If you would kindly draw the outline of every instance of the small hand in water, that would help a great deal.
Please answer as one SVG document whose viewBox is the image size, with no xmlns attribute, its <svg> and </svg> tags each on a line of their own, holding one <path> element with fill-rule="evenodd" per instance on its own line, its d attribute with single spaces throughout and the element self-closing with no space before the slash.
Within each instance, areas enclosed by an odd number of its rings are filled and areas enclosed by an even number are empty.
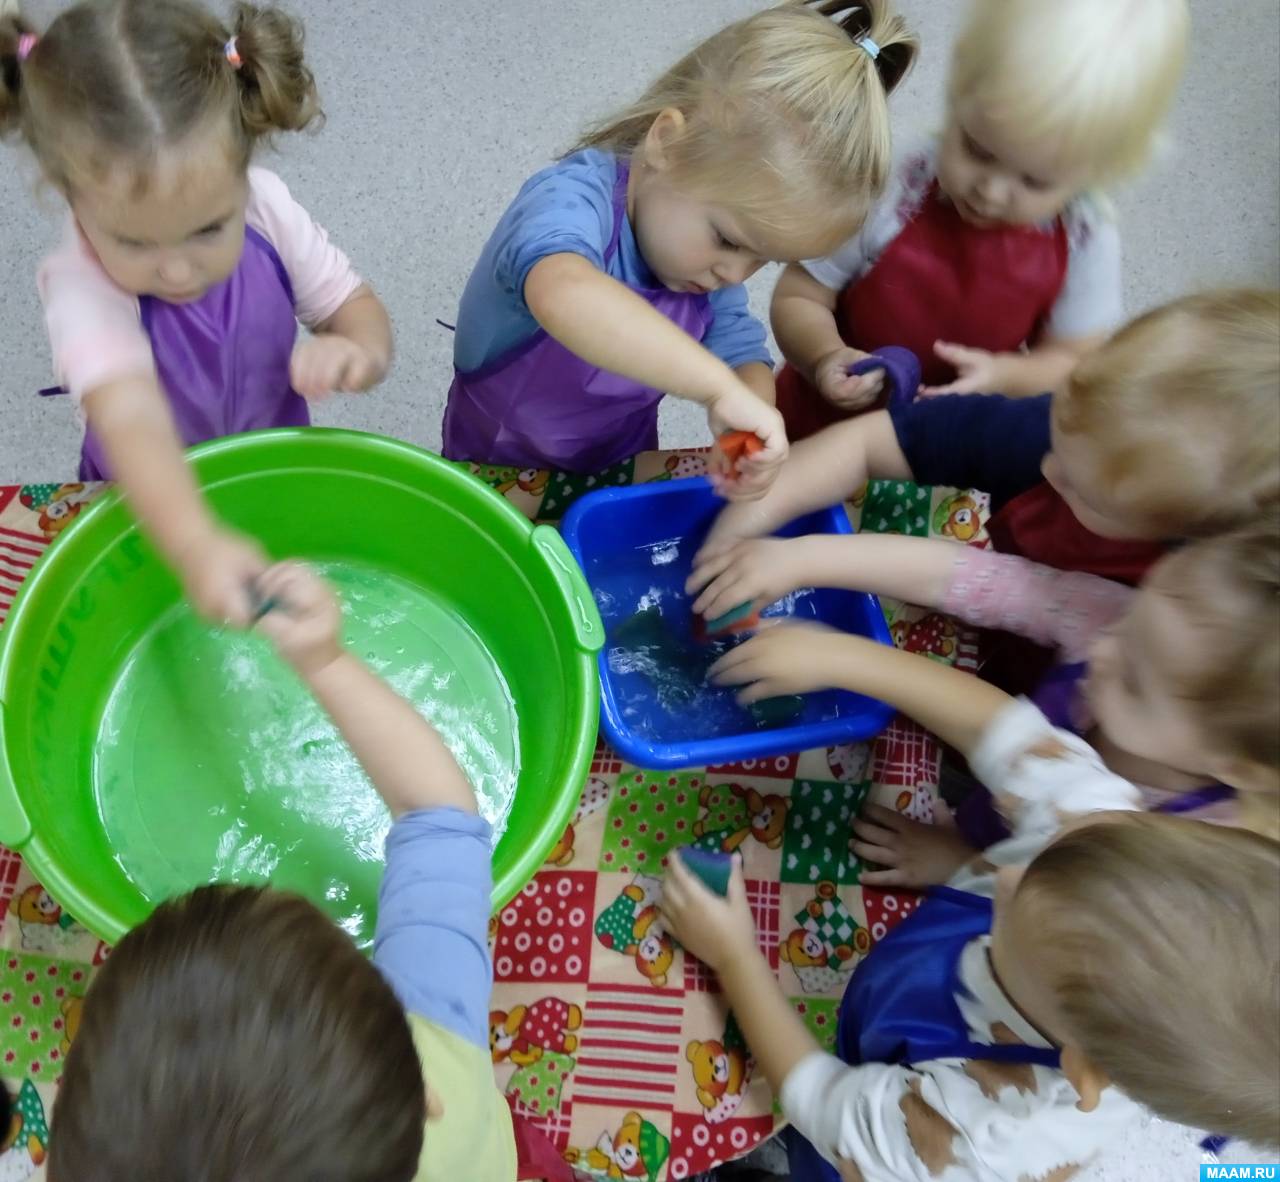
<svg viewBox="0 0 1280 1182">
<path fill-rule="evenodd" d="M 925 824 L 903 816 L 895 811 L 873 803 L 867 803 L 853 823 L 854 836 L 849 845 L 858 857 L 886 868 L 879 870 L 862 870 L 860 883 L 878 887 L 902 886 L 920 889 L 945 883 L 966 863 L 978 854 L 958 831 L 949 808 L 942 801 L 934 801 L 934 823 Z"/>
<path fill-rule="evenodd" d="M 884 378 L 883 369 L 860 375 L 850 375 L 848 371 L 852 366 L 868 357 L 867 353 L 848 347 L 835 350 L 821 358 L 814 368 L 815 385 L 822 397 L 839 409 L 852 412 L 871 406 L 882 390 Z"/>
<path fill-rule="evenodd" d="M 180 574 L 188 595 L 198 612 L 211 621 L 243 628 L 249 626 L 255 606 L 250 588 L 267 569 L 270 561 L 256 543 L 234 532 L 219 528 L 210 535 L 203 535 L 189 546 L 179 563 Z"/>
<path fill-rule="evenodd" d="M 272 641 L 282 656 L 302 674 L 312 675 L 329 665 L 341 654 L 341 609 L 330 587 L 312 569 L 297 563 L 285 562 L 273 566 L 256 581 L 255 590 L 261 602 L 274 602 L 274 606 L 263 614 L 256 625 Z"/>
<path fill-rule="evenodd" d="M 712 552 L 701 551 L 695 556 L 693 569 L 686 583 L 686 593 L 697 596 L 692 606 L 693 611 L 709 619 L 715 619 L 742 603 L 751 603 L 758 608 L 763 607 L 805 584 L 796 559 L 800 539 L 783 539 L 768 538 L 746 540 Z"/>
<path fill-rule="evenodd" d="M 832 639 L 844 635 L 843 644 L 858 640 L 815 623 L 786 622 L 764 627 L 753 637 L 731 650 L 710 667 L 707 675 L 714 685 L 745 686 L 737 695 L 737 701 L 744 706 L 770 698 L 806 693 L 828 688 L 837 683 L 838 675 L 832 668 Z"/>
<path fill-rule="evenodd" d="M 778 411 L 753 393 L 749 387 L 740 382 L 707 404 L 708 422 L 716 439 L 729 432 L 745 432 L 756 435 L 763 445 L 762 451 L 738 461 L 737 468 L 731 471 L 729 460 L 718 447 L 713 449 L 710 461 L 711 477 L 719 492 L 731 500 L 751 500 L 763 496 L 773 482 L 788 453 L 785 425 Z"/>
<path fill-rule="evenodd" d="M 360 392 L 368 389 L 383 377 L 383 368 L 369 352 L 347 337 L 330 333 L 319 333 L 301 342 L 295 347 L 290 366 L 290 378 L 293 388 L 308 401 L 321 401 L 338 392 Z"/>
</svg>

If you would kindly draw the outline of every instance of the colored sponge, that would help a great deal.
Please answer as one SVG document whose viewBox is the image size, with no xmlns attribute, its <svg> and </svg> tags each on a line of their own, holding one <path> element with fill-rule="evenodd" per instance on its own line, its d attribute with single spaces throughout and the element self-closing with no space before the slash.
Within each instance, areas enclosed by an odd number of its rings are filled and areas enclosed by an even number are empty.
<svg viewBox="0 0 1280 1182">
<path fill-rule="evenodd" d="M 804 698 L 798 695 L 785 695 L 761 700 L 750 705 L 748 711 L 758 727 L 762 729 L 774 729 L 791 724 L 802 714 L 805 706 Z"/>
<path fill-rule="evenodd" d="M 720 852 L 707 850 L 696 846 L 688 845 L 679 848 L 678 853 L 683 864 L 707 887 L 720 896 L 727 896 L 732 868 L 732 855 Z"/>
<path fill-rule="evenodd" d="M 704 643 L 711 637 L 752 631 L 760 625 L 760 614 L 755 611 L 751 602 L 744 602 L 725 613 L 710 620 L 705 620 L 700 616 L 695 616 L 693 629 L 696 640 Z"/>
<path fill-rule="evenodd" d="M 764 444 L 754 433 L 745 431 L 733 431 L 721 435 L 718 440 L 718 445 L 730 463 L 731 467 L 736 467 L 738 461 L 756 454 L 764 449 Z"/>
</svg>

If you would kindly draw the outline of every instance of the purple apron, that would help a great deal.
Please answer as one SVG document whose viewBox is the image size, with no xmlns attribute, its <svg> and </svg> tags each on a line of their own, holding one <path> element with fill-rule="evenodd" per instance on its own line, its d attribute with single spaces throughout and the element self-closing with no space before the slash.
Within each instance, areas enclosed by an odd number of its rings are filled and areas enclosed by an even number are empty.
<svg viewBox="0 0 1280 1182">
<path fill-rule="evenodd" d="M 140 317 L 151 343 L 156 369 L 184 446 L 259 428 L 309 425 L 308 405 L 290 386 L 289 369 L 297 328 L 292 287 L 279 255 L 265 237 L 247 225 L 242 255 L 233 273 L 192 303 L 176 305 L 148 296 L 139 296 Z M 79 473 L 82 480 L 108 479 L 110 475 L 100 441 L 86 430 Z"/>
<path fill-rule="evenodd" d="M 533 336 L 487 364 L 466 374 L 455 370 L 443 421 L 443 453 L 446 458 L 520 467 L 548 467 L 582 473 L 595 472 L 658 445 L 657 410 L 663 392 L 589 364 L 539 328 Z M 708 296 L 667 290 L 630 288 L 694 339 L 701 342 L 712 319 Z M 613 232 L 605 254 L 606 266 L 616 253 L 625 219 L 628 167 L 620 160 L 613 193 Z"/>
</svg>

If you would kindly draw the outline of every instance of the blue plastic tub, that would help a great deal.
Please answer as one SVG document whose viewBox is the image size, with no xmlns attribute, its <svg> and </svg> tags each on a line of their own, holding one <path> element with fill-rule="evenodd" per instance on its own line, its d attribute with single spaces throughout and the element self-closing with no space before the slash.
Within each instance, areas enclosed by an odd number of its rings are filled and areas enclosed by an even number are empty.
<svg viewBox="0 0 1280 1182">
<path fill-rule="evenodd" d="M 704 684 L 705 666 L 736 639 L 720 640 L 709 646 L 694 641 L 691 601 L 683 589 L 693 558 L 723 503 L 703 478 L 596 491 L 574 503 L 561 525 L 564 539 L 584 570 L 605 625 L 607 641 L 599 656 L 602 730 L 617 752 L 635 765 L 658 769 L 724 764 L 866 739 L 884 730 L 895 712 L 881 701 L 831 689 L 805 696 L 802 713 L 786 724 L 770 727 L 737 705 L 732 692 Z M 892 644 L 877 598 L 849 591 L 805 589 L 766 608 L 764 616 L 815 620 L 846 631 Z M 785 537 L 816 533 L 847 534 L 854 532 L 841 505 L 796 520 L 777 533 Z"/>
</svg>

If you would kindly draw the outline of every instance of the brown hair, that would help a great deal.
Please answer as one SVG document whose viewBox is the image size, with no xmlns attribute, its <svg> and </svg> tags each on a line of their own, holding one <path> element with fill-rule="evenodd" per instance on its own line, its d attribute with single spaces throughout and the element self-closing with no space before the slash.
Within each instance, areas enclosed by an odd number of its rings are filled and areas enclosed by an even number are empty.
<svg viewBox="0 0 1280 1182">
<path fill-rule="evenodd" d="M 19 58 L 19 38 L 32 31 L 20 16 L 0 17 L 0 133 L 18 132 L 32 149 L 48 179 L 64 191 L 86 178 L 93 179 L 122 160 L 132 163 L 142 180 L 157 150 L 178 144 L 199 127 L 225 125 L 229 134 L 235 164 L 246 167 L 257 142 L 275 132 L 301 129 L 320 115 L 314 80 L 302 57 L 302 25 L 278 8 L 236 3 L 231 28 L 190 0 L 86 0 L 59 15 L 23 61 Z M 241 65 L 236 69 L 227 57 L 226 44 L 234 36 Z"/>
<path fill-rule="evenodd" d="M 1086 434 L 1098 444 L 1104 478 L 1114 486 L 1124 485 L 1144 516 L 1167 537 L 1207 536 L 1251 519 L 1263 507 L 1280 503 L 1280 291 L 1237 289 L 1186 296 L 1136 318 L 1075 368 L 1065 394 L 1054 399 L 1055 422 L 1063 432 Z"/>
<path fill-rule="evenodd" d="M 1078 1048 L 1130 1096 L 1170 1120 L 1271 1145 L 1280 1144 L 1280 1094 L 1275 1086 L 1280 1050 L 1280 843 L 1247 831 L 1159 814 L 1107 814 L 1067 831 L 1032 861 L 1013 896 L 1013 927 L 1033 939 L 1067 1028 L 1055 1034 Z"/>
<path fill-rule="evenodd" d="M 207 886 L 164 904 L 120 942 L 89 988 L 53 1113 L 50 1182 L 116 1182 L 120 1179 L 182 1178 L 184 1182 L 402 1182 L 414 1178 L 421 1152 L 426 1106 L 422 1072 L 404 1011 L 384 979 L 340 929 L 300 897 L 263 888 Z"/>
<path fill-rule="evenodd" d="M 671 149 L 677 175 L 689 188 L 725 202 L 762 225 L 784 231 L 833 224 L 842 238 L 852 231 L 886 183 L 891 166 L 891 140 L 886 98 L 910 68 L 918 47 L 915 38 L 885 0 L 864 0 L 856 6 L 842 0 L 790 1 L 727 26 L 696 47 L 661 76 L 632 104 L 587 132 L 574 149 L 599 148 L 629 157 L 638 152 L 654 120 L 666 109 L 680 110 L 686 123 Z M 880 48 L 876 58 L 857 42 L 868 37 Z"/>
<path fill-rule="evenodd" d="M 1218 537 L 1193 543 L 1165 558 L 1149 579 L 1160 592 L 1176 600 L 1199 637 L 1197 647 L 1212 655 L 1209 664 L 1182 675 L 1172 692 L 1195 709 L 1204 737 L 1215 753 L 1250 761 L 1280 777 L 1280 511 L 1274 508 L 1252 523 Z M 1256 820 L 1265 822 L 1264 830 L 1274 835 L 1280 801 L 1273 791 L 1265 801 L 1254 801 Z M 1257 794 L 1243 794 L 1242 804 Z"/>
</svg>

